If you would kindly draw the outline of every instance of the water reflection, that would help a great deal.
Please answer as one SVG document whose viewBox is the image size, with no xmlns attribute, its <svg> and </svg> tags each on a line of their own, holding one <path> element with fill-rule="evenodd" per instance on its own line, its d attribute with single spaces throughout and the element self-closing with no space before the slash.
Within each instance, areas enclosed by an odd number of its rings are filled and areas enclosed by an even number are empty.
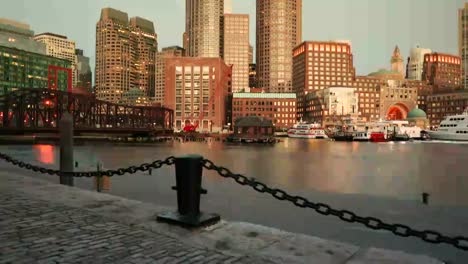
<svg viewBox="0 0 468 264">
<path fill-rule="evenodd" d="M 421 200 L 421 192 L 429 192 L 431 204 L 457 205 L 468 205 L 468 178 L 466 174 L 468 170 L 468 145 L 423 143 L 418 142 L 387 144 L 335 142 L 315 140 L 286 139 L 273 146 L 250 146 L 228 145 L 218 142 L 203 143 L 193 142 L 174 142 L 155 145 L 151 147 L 131 146 L 81 146 L 76 148 L 75 158 L 79 161 L 81 168 L 96 169 L 96 162 L 101 162 L 105 168 L 116 168 L 149 162 L 172 155 L 199 154 L 237 173 L 256 178 L 273 186 L 284 188 L 292 193 L 312 191 L 353 194 L 361 194 L 393 197 L 399 199 Z M 54 146 L 39 145 L 33 147 L 35 155 L 29 158 L 47 164 L 57 164 L 57 151 Z M 31 152 L 31 147 L 8 147 L 8 153 L 15 152 L 17 157 L 27 157 Z M 206 172 L 204 181 L 210 184 L 224 184 L 225 180 L 210 172 Z M 144 182 L 135 182 L 134 185 L 144 185 Z"/>
<path fill-rule="evenodd" d="M 33 146 L 33 149 L 36 154 L 35 156 L 38 161 L 45 164 L 50 165 L 55 163 L 55 159 L 54 146 L 50 145 L 37 145 Z"/>
</svg>

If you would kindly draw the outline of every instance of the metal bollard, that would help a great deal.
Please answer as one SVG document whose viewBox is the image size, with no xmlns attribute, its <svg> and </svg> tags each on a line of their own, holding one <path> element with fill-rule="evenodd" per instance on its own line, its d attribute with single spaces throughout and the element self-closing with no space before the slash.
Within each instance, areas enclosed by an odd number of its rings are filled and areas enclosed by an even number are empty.
<svg viewBox="0 0 468 264">
<path fill-rule="evenodd" d="M 71 186 L 74 186 L 74 181 L 73 176 L 68 174 L 73 172 L 74 159 L 73 154 L 73 118 L 67 111 L 62 117 L 59 124 L 60 144 L 60 184 Z"/>
<path fill-rule="evenodd" d="M 422 193 L 422 199 L 423 203 L 427 205 L 429 201 L 428 202 L 429 194 L 427 193 Z"/>
<path fill-rule="evenodd" d="M 202 173 L 203 169 L 202 164 L 203 157 L 196 155 L 190 155 L 176 158 L 175 162 L 176 182 L 176 187 L 171 188 L 177 191 L 177 196 L 178 212 L 166 212 L 158 215 L 156 220 L 163 222 L 193 228 L 210 225 L 220 221 L 220 216 L 216 214 L 209 214 L 200 212 L 200 195 L 208 193 L 201 188 L 202 178 Z"/>
</svg>

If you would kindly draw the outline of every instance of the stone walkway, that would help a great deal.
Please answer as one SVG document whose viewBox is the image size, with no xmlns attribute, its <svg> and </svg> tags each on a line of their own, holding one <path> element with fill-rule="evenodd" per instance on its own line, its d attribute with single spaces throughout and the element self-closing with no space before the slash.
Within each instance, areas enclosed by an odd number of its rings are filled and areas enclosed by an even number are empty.
<svg viewBox="0 0 468 264">
<path fill-rule="evenodd" d="M 96 215 L 89 211 L 83 209 L 68 207 L 36 199 L 26 194 L 12 191 L 0 192 L 0 263 L 161 263 L 268 263 L 268 261 L 246 256 L 242 257 L 230 256 L 217 252 L 186 245 L 175 239 L 142 228 L 124 224 Z"/>
</svg>

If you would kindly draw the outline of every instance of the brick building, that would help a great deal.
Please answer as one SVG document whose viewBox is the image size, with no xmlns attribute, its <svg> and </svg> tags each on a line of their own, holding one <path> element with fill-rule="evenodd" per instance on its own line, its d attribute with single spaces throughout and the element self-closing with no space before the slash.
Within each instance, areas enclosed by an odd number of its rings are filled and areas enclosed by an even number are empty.
<svg viewBox="0 0 468 264">
<path fill-rule="evenodd" d="M 461 87 L 462 83 L 462 78 L 461 57 L 447 54 L 437 53 L 431 53 L 424 56 L 424 62 L 423 67 L 422 80 L 428 84 L 433 86 L 433 92 L 436 93 L 447 92 L 451 92 Z"/>
<path fill-rule="evenodd" d="M 186 124 L 198 124 L 198 130 L 214 132 L 220 131 L 230 122 L 228 111 L 230 107 L 228 97 L 228 95 L 231 91 L 231 82 L 232 68 L 226 65 L 222 59 L 218 58 L 175 57 L 166 59 L 166 87 L 164 101 L 164 106 L 174 110 L 174 127 L 179 130 L 183 128 Z"/>
<path fill-rule="evenodd" d="M 185 56 L 185 51 L 182 47 L 176 46 L 172 46 L 170 47 L 166 47 L 156 54 L 156 60 L 155 64 L 156 66 L 155 73 L 155 77 L 156 85 L 155 83 L 154 101 L 157 103 L 163 104 L 164 100 L 165 86 L 165 79 L 166 75 L 165 72 L 166 58 L 181 57 Z"/>
<path fill-rule="evenodd" d="M 232 103 L 232 118 L 234 121 L 240 117 L 253 116 L 257 116 L 266 118 L 272 120 L 274 125 L 277 129 L 288 128 L 294 125 L 297 121 L 296 110 L 296 95 L 293 93 L 234 93 Z"/>
<path fill-rule="evenodd" d="M 332 42 L 316 42 L 306 41 L 297 46 L 293 51 L 293 91 L 297 94 L 298 104 L 298 112 L 299 118 L 303 117 L 307 107 L 305 100 L 307 94 L 327 88 L 336 86 L 341 87 L 351 87 L 355 76 L 355 70 L 353 64 L 353 57 L 350 44 L 346 43 Z"/>
<path fill-rule="evenodd" d="M 444 120 L 446 116 L 450 115 L 461 114 L 468 106 L 468 91 L 464 90 L 460 90 L 460 91 L 449 93 L 429 95 L 427 98 L 427 116 L 430 121 L 430 126 L 439 126 L 440 122 Z"/>
</svg>

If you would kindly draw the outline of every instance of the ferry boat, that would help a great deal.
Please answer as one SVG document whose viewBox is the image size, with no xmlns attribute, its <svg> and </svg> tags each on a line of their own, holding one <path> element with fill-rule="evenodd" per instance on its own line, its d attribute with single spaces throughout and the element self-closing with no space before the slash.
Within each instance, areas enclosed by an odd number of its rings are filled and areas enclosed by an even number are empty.
<svg viewBox="0 0 468 264">
<path fill-rule="evenodd" d="M 462 141 L 468 141 L 468 108 L 460 115 L 447 116 L 445 120 L 442 121 L 437 130 L 433 131 L 427 131 L 431 139 L 441 140 Z"/>
<path fill-rule="evenodd" d="M 366 131 L 364 132 L 356 132 L 353 137 L 353 141 L 370 141 L 371 137 L 371 132 Z"/>
<path fill-rule="evenodd" d="M 293 138 L 298 138 L 317 139 L 327 139 L 328 137 L 324 129 L 323 130 L 319 124 L 312 124 L 300 122 L 301 123 L 295 124 L 292 128 L 288 130 L 288 137 Z"/>
</svg>

